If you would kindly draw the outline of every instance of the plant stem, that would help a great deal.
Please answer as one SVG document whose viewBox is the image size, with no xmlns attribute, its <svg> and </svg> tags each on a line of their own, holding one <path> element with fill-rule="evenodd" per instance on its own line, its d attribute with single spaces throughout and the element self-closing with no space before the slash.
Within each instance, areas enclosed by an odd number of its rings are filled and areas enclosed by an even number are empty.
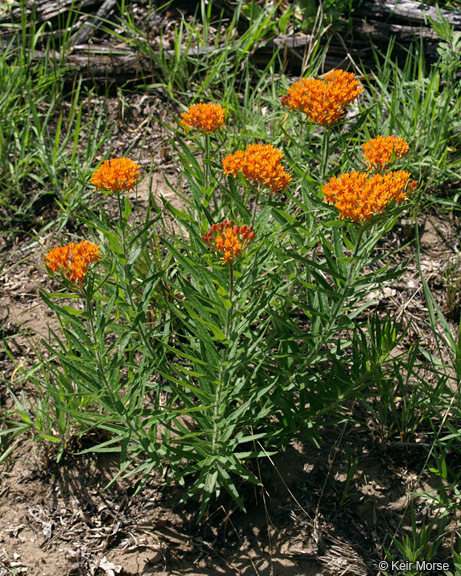
<svg viewBox="0 0 461 576">
<path fill-rule="evenodd" d="M 322 149 L 322 157 L 321 180 L 323 184 L 327 173 L 328 163 L 329 149 L 330 133 L 330 129 L 325 127 Z"/>
<path fill-rule="evenodd" d="M 229 332 L 231 321 L 233 310 L 233 285 L 234 281 L 233 266 L 232 259 L 229 263 L 229 294 L 230 306 L 228 310 L 226 326 L 226 338 L 229 338 Z"/>
<path fill-rule="evenodd" d="M 359 253 L 359 249 L 363 236 L 365 230 L 363 226 L 360 226 L 358 237 L 352 256 L 352 260 L 342 294 L 340 298 L 333 307 L 329 320 L 322 332 L 322 336 L 312 350 L 305 359 L 304 366 L 309 365 L 314 359 L 318 351 L 325 341 L 327 341 L 330 335 L 331 330 L 335 323 L 338 315 L 340 312 L 349 294 L 349 290 L 354 278 L 358 266 L 362 259 L 358 257 Z M 289 379 L 290 382 L 295 378 L 296 374 L 293 374 Z"/>
<path fill-rule="evenodd" d="M 348 275 L 343 295 L 339 303 L 339 307 L 342 307 L 344 303 L 347 298 L 349 289 L 354 275 L 359 264 L 361 260 L 358 256 L 360 246 L 364 231 L 364 227 L 360 226 L 357 240 L 352 257 L 352 262 L 350 268 L 349 266 Z"/>
<path fill-rule="evenodd" d="M 254 227 L 255 221 L 256 213 L 259 201 L 260 188 L 259 187 L 254 187 L 255 197 L 251 218 L 251 225 L 253 225 Z"/>
<path fill-rule="evenodd" d="M 211 181 L 210 158 L 210 135 L 205 133 L 204 137 L 204 141 L 205 151 L 202 157 L 203 168 L 204 172 L 205 182 L 205 189 L 208 197 L 208 189 L 210 185 Z M 213 201 L 215 213 L 218 210 L 217 201 L 215 193 L 213 193 Z"/>
<path fill-rule="evenodd" d="M 212 454 L 216 454 L 216 450 L 218 433 L 218 424 L 219 408 L 221 401 L 221 396 L 223 385 L 223 379 L 229 346 L 229 341 L 230 330 L 233 312 L 233 286 L 234 280 L 232 260 L 229 263 L 229 295 L 230 305 L 228 309 L 227 314 L 225 333 L 227 341 L 225 346 L 221 363 L 220 372 L 215 393 L 215 398 L 213 412 L 213 426 L 212 449 Z"/>
<path fill-rule="evenodd" d="M 305 120 L 301 122 L 301 127 L 300 138 L 301 146 L 304 146 L 304 149 L 308 149 L 311 142 L 309 126 L 306 118 Z M 301 181 L 304 181 L 311 167 L 309 163 L 306 160 L 306 167 L 302 176 Z"/>
<path fill-rule="evenodd" d="M 119 219 L 122 237 L 123 250 L 124 248 L 125 250 L 125 228 L 126 224 L 123 219 L 122 199 L 121 192 L 117 192 L 117 196 L 119 212 Z"/>
<path fill-rule="evenodd" d="M 210 183 L 209 166 L 209 155 L 210 139 L 209 134 L 205 134 L 204 138 L 205 144 L 205 153 L 203 159 L 204 170 L 205 180 L 205 187 L 208 191 L 209 181 Z"/>
</svg>

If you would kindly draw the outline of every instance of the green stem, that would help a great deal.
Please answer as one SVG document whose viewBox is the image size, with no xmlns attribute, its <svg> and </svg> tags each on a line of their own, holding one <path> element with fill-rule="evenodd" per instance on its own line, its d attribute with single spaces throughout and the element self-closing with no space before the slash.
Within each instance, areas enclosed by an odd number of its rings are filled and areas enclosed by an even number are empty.
<svg viewBox="0 0 461 576">
<path fill-rule="evenodd" d="M 126 222 L 124 222 L 123 213 L 122 200 L 122 196 L 120 190 L 118 193 L 117 191 L 117 196 L 119 212 L 119 221 L 121 230 L 122 238 L 123 249 L 125 249 L 125 232 Z"/>
<path fill-rule="evenodd" d="M 255 224 L 256 211 L 258 206 L 259 194 L 259 190 L 254 189 L 256 190 L 255 200 L 254 198 L 254 203 L 252 211 L 251 220 L 251 225 L 254 226 Z"/>
<path fill-rule="evenodd" d="M 225 333 L 227 341 L 224 349 L 219 376 L 215 393 L 215 396 L 213 412 L 213 426 L 212 449 L 212 454 L 216 454 L 216 450 L 218 433 L 218 424 L 219 410 L 223 385 L 223 379 L 229 346 L 229 340 L 233 310 L 233 286 L 234 282 L 233 265 L 232 260 L 229 263 L 229 295 L 230 305 L 228 309 L 227 314 Z"/>
<path fill-rule="evenodd" d="M 308 140 L 307 136 L 310 136 L 309 129 L 309 125 L 306 118 L 301 124 L 300 141 L 304 147 L 304 149 L 308 149 L 310 145 L 310 137 Z M 311 168 L 309 162 L 306 162 L 306 167 L 302 176 L 301 181 L 305 180 L 308 173 Z"/>
<path fill-rule="evenodd" d="M 233 310 L 233 287 L 234 281 L 233 266 L 232 259 L 229 263 L 229 294 L 230 306 L 228 310 L 227 316 L 226 327 L 226 338 L 229 338 L 229 333 L 231 321 Z"/>
<path fill-rule="evenodd" d="M 363 235 L 364 231 L 364 227 L 360 225 L 359 233 L 352 257 L 352 262 L 350 268 L 349 266 L 347 281 L 346 279 L 346 284 L 342 299 L 340 301 L 340 307 L 343 307 L 344 302 L 347 298 L 349 289 L 352 282 L 353 276 L 355 276 L 356 270 L 362 259 L 358 257 L 359 249 Z"/>
<path fill-rule="evenodd" d="M 358 267 L 362 259 L 359 256 L 359 249 L 365 229 L 362 225 L 359 230 L 359 234 L 357 240 L 352 257 L 352 261 L 348 271 L 348 275 L 344 287 L 344 289 L 340 298 L 333 307 L 329 320 L 322 332 L 323 337 L 319 340 L 310 353 L 306 358 L 304 362 L 304 366 L 311 364 L 320 348 L 330 337 L 330 333 L 336 322 L 337 317 L 349 295 L 349 289 L 353 282 Z M 296 374 L 294 374 L 289 378 L 289 382 L 295 379 Z"/>
<path fill-rule="evenodd" d="M 205 187 L 208 191 L 209 182 L 210 184 L 209 163 L 209 156 L 210 138 L 209 134 L 205 134 L 205 154 L 203 160 L 204 167 L 205 181 Z"/>
<path fill-rule="evenodd" d="M 330 129 L 327 127 L 324 132 L 323 144 L 322 149 L 322 159 L 321 180 L 323 184 L 326 175 L 327 174 L 329 150 L 330 136 Z"/>
<path fill-rule="evenodd" d="M 205 133 L 204 138 L 205 152 L 202 158 L 203 167 L 205 180 L 205 189 L 208 197 L 208 189 L 210 185 L 211 181 L 210 158 L 210 135 Z M 214 209 L 216 213 L 218 209 L 216 195 L 217 194 L 213 193 L 213 199 Z"/>
</svg>

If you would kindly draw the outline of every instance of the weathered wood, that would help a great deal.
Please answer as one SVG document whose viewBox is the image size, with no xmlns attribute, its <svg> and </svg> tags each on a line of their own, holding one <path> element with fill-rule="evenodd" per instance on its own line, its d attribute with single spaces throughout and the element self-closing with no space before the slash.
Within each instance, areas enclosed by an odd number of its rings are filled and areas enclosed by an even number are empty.
<svg viewBox="0 0 461 576">
<path fill-rule="evenodd" d="M 427 56 L 431 57 L 436 54 L 438 39 L 426 20 L 424 15 L 437 19 L 437 11 L 426 5 L 423 10 L 420 3 L 410 0 L 364 0 L 354 11 L 349 32 L 340 38 L 333 36 L 329 45 L 327 66 L 343 66 L 350 57 L 357 61 L 371 59 L 371 45 L 385 50 L 391 38 L 395 37 L 398 44 L 408 46 L 422 37 Z M 27 12 L 34 10 L 38 22 L 59 18 L 64 22 L 65 14 L 71 9 L 94 13 L 88 16 L 83 12 L 73 25 L 77 31 L 71 39 L 73 49 L 66 63 L 70 70 L 80 71 L 84 79 L 104 83 L 108 81 L 120 82 L 150 77 L 156 73 L 155 63 L 148 58 L 143 58 L 128 49 L 114 48 L 108 43 L 87 45 L 86 42 L 100 20 L 106 18 L 115 5 L 115 0 L 35 0 L 27 3 Z M 252 52 L 253 62 L 257 65 L 266 65 L 276 50 L 280 49 L 283 62 L 289 71 L 296 73 L 300 70 L 305 52 L 313 38 L 305 34 L 280 35 L 270 40 L 261 42 Z M 195 47 L 188 49 L 188 56 L 197 57 L 216 49 L 212 47 Z M 13 7 L 9 16 L 1 15 L 0 22 L 21 19 L 21 8 Z M 461 26 L 461 14 L 442 11 L 456 29 Z M 174 51 L 163 50 L 165 56 L 174 55 Z M 43 54 L 36 51 L 35 58 L 42 58 Z M 232 9 L 232 2 L 228 1 L 228 9 Z M 54 57 L 59 60 L 60 56 L 57 52 Z"/>
<path fill-rule="evenodd" d="M 436 8 L 413 0 L 364 0 L 354 11 L 355 15 L 374 19 L 379 18 L 390 18 L 403 20 L 408 23 L 418 24 L 422 26 L 429 26 L 429 18 L 436 20 L 439 18 Z M 440 8 L 440 13 L 442 17 L 448 20 L 455 30 L 461 30 L 461 14 Z"/>
<path fill-rule="evenodd" d="M 409 45 L 421 37 L 427 46 L 435 46 L 438 42 L 438 38 L 435 32 L 430 28 L 422 28 L 397 24 L 391 24 L 383 22 L 354 18 L 352 19 L 353 39 L 353 45 L 364 43 L 369 45 L 371 41 L 376 44 L 388 44 L 391 37 L 395 37 L 397 42 L 402 45 Z"/>
<path fill-rule="evenodd" d="M 85 9 L 94 9 L 102 3 L 102 0 L 60 0 L 56 1 L 50 0 L 33 0 L 26 3 L 22 6 L 15 4 L 8 7 L 6 11 L 0 14 L 0 23 L 16 22 L 20 22 L 24 9 L 27 17 L 34 13 L 36 22 L 40 23 L 54 19 L 65 14 L 71 10 L 77 11 Z"/>
<path fill-rule="evenodd" d="M 107 17 L 110 12 L 115 6 L 116 0 L 104 0 L 103 4 L 99 8 L 94 17 L 90 17 L 89 21 L 85 22 L 81 29 L 71 37 L 70 42 L 72 45 L 77 44 L 84 44 L 88 39 L 92 33 L 94 29 L 100 26 L 103 19 Z"/>
<path fill-rule="evenodd" d="M 350 46 L 352 52 L 357 49 L 361 49 L 366 46 L 370 46 L 370 39 L 374 42 L 381 43 L 385 42 L 387 43 L 392 36 L 396 37 L 397 41 L 403 44 L 408 44 L 421 37 L 425 41 L 431 43 L 436 43 L 438 38 L 434 31 L 430 28 L 421 28 L 397 24 L 391 24 L 383 22 L 368 20 L 364 20 L 357 18 L 352 18 L 352 33 L 344 36 L 344 41 L 346 45 Z M 286 48 L 297 51 L 303 51 L 305 48 L 313 39 L 311 35 L 301 34 L 289 35 L 280 35 L 267 42 L 266 47 L 279 47 Z"/>
<path fill-rule="evenodd" d="M 104 84 L 108 82 L 119 83 L 155 77 L 158 69 L 154 62 L 147 58 L 139 56 L 128 49 L 124 50 L 112 47 L 106 44 L 97 48 L 93 45 L 83 45 L 75 46 L 72 52 L 66 59 L 66 65 L 70 75 L 74 71 L 80 75 L 84 81 L 91 81 L 91 83 Z M 272 56 L 276 48 L 285 46 L 272 42 L 261 45 L 253 52 L 252 59 L 255 65 L 266 65 Z M 306 38 L 304 34 L 303 37 L 296 40 L 292 39 L 286 46 L 290 51 L 296 50 L 299 55 L 299 60 L 291 58 L 287 69 L 298 71 L 305 46 Z M 333 49 L 326 59 L 326 66 L 331 69 L 345 64 L 344 53 L 335 54 Z M 215 47 L 197 47 L 189 49 L 188 54 L 199 58 L 206 53 L 214 51 Z M 59 62 L 62 56 L 58 51 L 51 54 L 47 53 L 49 58 L 54 58 Z M 34 59 L 40 60 L 46 55 L 42 52 L 37 50 L 34 55 Z M 172 51 L 164 51 L 165 56 L 174 55 Z"/>
<path fill-rule="evenodd" d="M 85 44 L 75 46 L 65 62 L 70 71 L 75 70 L 82 74 L 83 78 L 102 83 L 109 81 L 120 82 L 155 76 L 157 69 L 154 62 L 148 58 L 139 56 L 128 48 L 124 49 L 106 44 L 99 46 Z M 375 22 L 365 22 L 358 20 L 354 24 L 355 34 L 360 37 L 359 41 L 354 40 L 354 48 L 348 49 L 348 54 L 357 61 L 367 59 L 370 49 L 370 37 L 375 44 L 386 45 L 390 37 L 394 35 L 408 43 L 421 33 L 420 29 Z M 286 61 L 287 69 L 293 72 L 299 72 L 304 54 L 313 38 L 305 34 L 291 36 L 280 35 L 255 47 L 252 56 L 254 64 L 264 66 L 279 48 L 283 60 L 283 53 L 288 54 Z M 328 52 L 327 67 L 343 66 L 348 62 L 343 44 L 331 44 Z M 215 47 L 195 47 L 188 50 L 189 56 L 197 58 L 215 50 Z M 426 30 L 422 33 L 431 44 L 434 51 L 437 44 L 435 34 L 430 30 Z M 174 57 L 174 50 L 164 50 L 164 57 Z M 35 52 L 35 58 L 40 59 L 45 55 L 41 52 Z M 59 60 L 61 54 L 55 53 L 54 57 Z"/>
<path fill-rule="evenodd" d="M 66 57 L 65 63 L 70 76 L 74 72 L 80 74 L 83 81 L 90 81 L 97 84 L 114 83 L 120 83 L 152 76 L 157 71 L 149 59 L 140 57 L 129 50 L 122 50 L 106 44 L 97 48 L 93 45 L 84 45 L 76 46 L 70 55 Z M 48 52 L 47 57 L 60 62 L 62 55 L 58 52 Z M 34 54 L 34 59 L 39 60 L 45 57 L 45 53 L 37 50 Z"/>
</svg>

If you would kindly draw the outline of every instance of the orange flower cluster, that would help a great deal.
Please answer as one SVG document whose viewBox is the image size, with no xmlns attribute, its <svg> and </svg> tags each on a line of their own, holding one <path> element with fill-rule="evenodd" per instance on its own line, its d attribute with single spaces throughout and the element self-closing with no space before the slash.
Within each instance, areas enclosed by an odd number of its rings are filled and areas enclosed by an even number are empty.
<svg viewBox="0 0 461 576">
<path fill-rule="evenodd" d="M 86 241 L 77 244 L 71 243 L 66 246 L 56 247 L 49 251 L 46 257 L 46 265 L 53 274 L 58 270 L 62 270 L 72 283 L 82 283 L 87 272 L 89 265 L 96 261 L 101 260 L 98 256 L 99 252 L 99 246 Z"/>
<path fill-rule="evenodd" d="M 223 265 L 238 257 L 241 253 L 253 240 L 255 236 L 252 226 L 233 226 L 232 221 L 225 220 L 218 224 L 214 224 L 207 233 L 202 236 L 203 242 L 223 255 L 222 265 Z"/>
<path fill-rule="evenodd" d="M 247 180 L 252 180 L 262 184 L 270 189 L 272 193 L 278 193 L 286 188 L 292 179 L 291 175 L 284 171 L 281 161 L 284 155 L 280 150 L 270 145 L 253 144 L 248 146 L 245 151 L 238 151 L 233 154 L 227 155 L 222 161 L 224 169 L 224 174 L 236 176 L 240 171 Z"/>
<path fill-rule="evenodd" d="M 349 218 L 354 221 L 359 222 L 369 221 L 375 214 L 382 213 L 386 206 L 393 200 L 398 204 L 402 204 L 406 199 L 406 191 L 416 188 L 417 181 L 409 183 L 410 173 L 401 170 L 382 174 L 370 175 L 366 173 L 354 172 L 342 174 L 338 177 L 331 178 L 323 188 L 323 192 L 328 203 L 336 205 L 342 218 Z"/>
<path fill-rule="evenodd" d="M 327 73 L 322 80 L 304 78 L 289 88 L 287 94 L 281 98 L 281 103 L 291 110 L 298 110 L 304 112 L 309 120 L 320 125 L 330 125 L 339 120 L 346 106 L 356 99 L 363 89 L 355 79 L 353 74 L 342 70 L 338 70 Z"/>
<path fill-rule="evenodd" d="M 203 134 L 208 134 L 220 129 L 224 125 L 225 117 L 225 111 L 222 105 L 210 103 L 208 104 L 198 104 L 190 106 L 187 112 L 182 114 L 182 118 L 181 123 L 184 127 L 189 129 L 194 128 Z"/>
<path fill-rule="evenodd" d="M 133 161 L 127 158 L 121 158 L 105 161 L 96 171 L 91 180 L 91 184 L 104 193 L 128 191 L 132 190 L 139 180 L 139 172 L 140 166 Z"/>
<path fill-rule="evenodd" d="M 393 136 L 384 137 L 380 135 L 376 138 L 371 140 L 361 145 L 364 151 L 364 156 L 369 164 L 367 170 L 375 169 L 380 171 L 388 166 L 393 158 L 401 158 L 409 152 L 409 144 L 399 137 Z"/>
</svg>

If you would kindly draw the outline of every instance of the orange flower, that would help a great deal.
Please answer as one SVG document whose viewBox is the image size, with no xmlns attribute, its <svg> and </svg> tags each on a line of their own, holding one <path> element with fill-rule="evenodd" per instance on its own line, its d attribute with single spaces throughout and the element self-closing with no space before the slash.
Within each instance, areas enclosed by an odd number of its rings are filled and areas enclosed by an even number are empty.
<svg viewBox="0 0 461 576">
<path fill-rule="evenodd" d="M 322 80 L 305 78 L 288 88 L 288 93 L 281 98 L 281 103 L 291 110 L 298 110 L 304 112 L 309 120 L 320 125 L 330 125 L 339 120 L 346 106 L 356 99 L 363 90 L 355 79 L 353 74 L 342 70 L 336 70 L 326 74 Z"/>
<path fill-rule="evenodd" d="M 66 246 L 54 247 L 46 256 L 46 267 L 53 273 L 59 270 L 64 272 L 71 282 L 79 284 L 83 283 L 84 278 L 88 270 L 89 265 L 94 262 L 101 260 L 98 256 L 99 252 L 99 246 L 86 241 L 77 244 L 71 243 Z"/>
<path fill-rule="evenodd" d="M 409 152 L 409 144 L 399 137 L 393 136 L 384 137 L 380 135 L 376 138 L 371 140 L 361 145 L 364 151 L 364 156 L 369 164 L 367 170 L 375 169 L 379 171 L 388 166 L 393 156 L 397 159 L 402 157 Z"/>
<path fill-rule="evenodd" d="M 270 189 L 272 193 L 278 193 L 286 188 L 292 179 L 291 175 L 285 172 L 281 163 L 284 154 L 278 149 L 269 144 L 267 145 L 255 144 L 249 145 L 245 151 L 238 151 L 225 157 L 222 161 L 224 169 L 224 174 L 229 175 L 237 176 L 238 172 L 242 172 L 243 176 L 248 180 L 253 180 L 264 185 Z"/>
<path fill-rule="evenodd" d="M 190 106 L 187 112 L 183 113 L 181 123 L 185 128 L 189 129 L 194 128 L 203 134 L 208 134 L 220 129 L 224 125 L 225 117 L 225 110 L 220 104 L 207 103 L 209 104 L 198 104 Z"/>
<path fill-rule="evenodd" d="M 225 220 L 218 224 L 214 224 L 207 233 L 202 236 L 202 240 L 211 248 L 213 248 L 219 253 L 223 255 L 222 265 L 223 265 L 238 257 L 241 253 L 253 240 L 255 236 L 252 226 L 234 227 L 232 221 Z"/>
<path fill-rule="evenodd" d="M 416 188 L 417 181 L 409 183 L 410 173 L 403 171 L 396 171 L 383 174 L 371 174 L 355 172 L 343 174 L 338 177 L 332 177 L 322 190 L 328 203 L 335 204 L 339 211 L 341 218 L 349 218 L 354 221 L 359 222 L 369 221 L 375 214 L 382 213 L 388 204 L 392 201 L 399 205 L 405 202 L 407 190 Z"/>
<path fill-rule="evenodd" d="M 127 158 L 120 158 L 105 161 L 101 164 L 92 177 L 91 182 L 95 187 L 104 193 L 127 191 L 132 190 L 139 180 L 139 172 L 140 166 L 133 161 Z"/>
</svg>

